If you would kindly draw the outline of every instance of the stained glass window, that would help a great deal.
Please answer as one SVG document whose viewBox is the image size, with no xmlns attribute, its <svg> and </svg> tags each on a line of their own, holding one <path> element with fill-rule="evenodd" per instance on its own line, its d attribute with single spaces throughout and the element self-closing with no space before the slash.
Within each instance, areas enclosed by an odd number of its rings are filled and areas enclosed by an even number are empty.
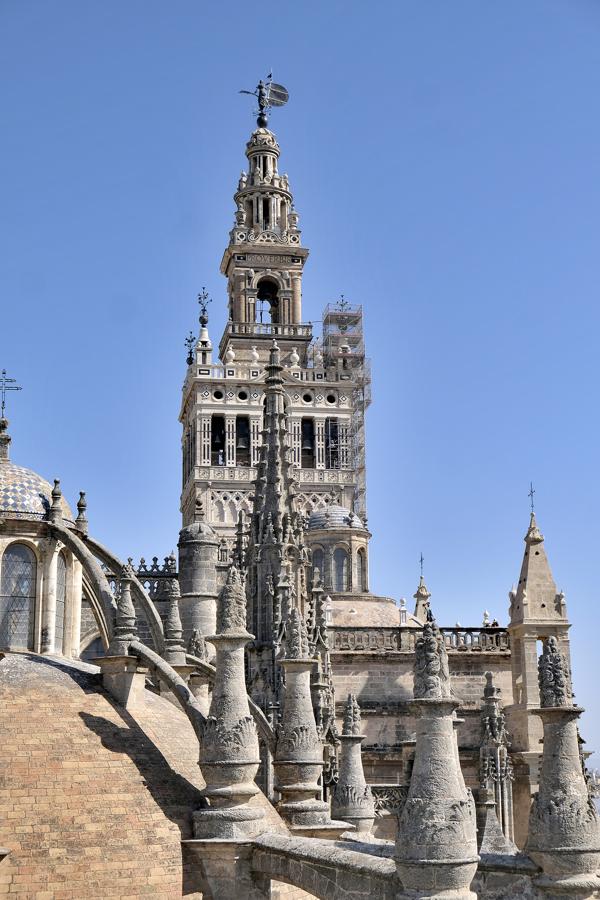
<svg viewBox="0 0 600 900">
<path fill-rule="evenodd" d="M 8 546 L 1 560 L 0 595 L 0 647 L 8 649 L 31 649 L 33 645 L 33 634 L 35 607 L 37 565 L 35 556 L 31 549 L 21 544 L 15 543 Z"/>
</svg>

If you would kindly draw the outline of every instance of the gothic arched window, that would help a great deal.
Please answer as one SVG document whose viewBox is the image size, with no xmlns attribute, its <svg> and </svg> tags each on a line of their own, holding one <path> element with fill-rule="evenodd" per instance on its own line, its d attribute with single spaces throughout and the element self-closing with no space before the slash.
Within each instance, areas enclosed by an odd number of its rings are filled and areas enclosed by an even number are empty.
<svg viewBox="0 0 600 900">
<path fill-rule="evenodd" d="M 322 548 L 314 548 L 312 555 L 312 559 L 313 571 L 317 569 L 319 570 L 320 578 L 322 583 L 324 576 L 324 553 Z"/>
<path fill-rule="evenodd" d="M 62 653 L 64 634 L 64 619 L 66 595 L 67 577 L 66 579 L 67 572 L 66 561 L 63 553 L 60 553 L 57 560 L 56 610 L 55 617 L 55 649 L 57 653 Z"/>
<path fill-rule="evenodd" d="M 37 567 L 36 557 L 30 548 L 22 544 L 15 543 L 8 546 L 2 558 L 0 584 L 0 647 L 8 649 L 16 648 L 23 649 L 31 649 L 33 645 L 33 633 L 35 610 Z"/>
<path fill-rule="evenodd" d="M 364 549 L 360 548 L 357 553 L 357 574 L 359 590 L 367 593 L 368 589 L 366 563 L 366 553 Z"/>
<path fill-rule="evenodd" d="M 339 592 L 347 591 L 349 588 L 349 564 L 348 552 L 342 548 L 337 548 L 334 552 L 334 591 Z"/>
</svg>

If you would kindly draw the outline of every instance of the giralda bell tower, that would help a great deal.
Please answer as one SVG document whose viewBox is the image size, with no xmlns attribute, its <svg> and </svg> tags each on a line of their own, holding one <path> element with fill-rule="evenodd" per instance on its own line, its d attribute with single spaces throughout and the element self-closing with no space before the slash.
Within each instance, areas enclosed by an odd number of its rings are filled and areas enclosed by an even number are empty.
<svg viewBox="0 0 600 900">
<path fill-rule="evenodd" d="M 281 350 L 290 456 L 296 472 L 296 507 L 308 516 L 317 511 L 337 510 L 334 520 L 340 525 L 340 507 L 351 516 L 353 540 L 359 541 L 359 530 L 367 537 L 365 521 L 364 411 L 369 402 L 369 370 L 362 338 L 362 308 L 343 301 L 327 306 L 323 315 L 323 336 L 315 340 L 311 323 L 303 322 L 302 275 L 309 251 L 302 244 L 299 220 L 287 175 L 279 172 L 280 148 L 273 132 L 266 127 L 269 106 L 283 105 L 288 93 L 277 85 L 260 83 L 255 93 L 260 109 L 256 127 L 246 145 L 247 171 L 242 171 L 235 194 L 235 222 L 220 266 L 227 280 L 228 318 L 219 346 L 219 361 L 214 361 L 205 308 L 200 318 L 200 337 L 190 349 L 180 417 L 183 427 L 183 486 L 181 504 L 184 527 L 195 521 L 199 510 L 222 540 L 222 559 L 233 543 L 240 511 L 246 517 L 252 512 L 252 494 L 262 439 L 265 368 L 274 339 Z M 367 585 L 366 560 L 362 559 L 359 572 L 349 558 L 344 581 L 348 590 L 359 590 Z"/>
</svg>

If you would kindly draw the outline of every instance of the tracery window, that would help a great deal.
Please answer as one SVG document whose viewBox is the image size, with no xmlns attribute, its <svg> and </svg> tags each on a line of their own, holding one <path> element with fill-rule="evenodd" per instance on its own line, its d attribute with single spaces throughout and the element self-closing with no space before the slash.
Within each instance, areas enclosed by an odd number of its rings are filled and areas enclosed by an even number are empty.
<svg viewBox="0 0 600 900">
<path fill-rule="evenodd" d="M 33 645 L 37 567 L 35 555 L 30 548 L 22 544 L 15 543 L 8 546 L 2 558 L 0 584 L 0 647 L 8 649 L 31 649 Z"/>
<path fill-rule="evenodd" d="M 348 552 L 342 548 L 336 548 L 334 552 L 334 591 L 341 592 L 349 590 L 349 559 Z"/>
<path fill-rule="evenodd" d="M 55 646 L 56 652 L 61 653 L 62 651 L 64 635 L 64 619 L 67 581 L 66 576 L 67 571 L 65 558 L 62 552 L 60 553 L 57 560 L 57 575 L 56 598 L 55 629 Z"/>
</svg>

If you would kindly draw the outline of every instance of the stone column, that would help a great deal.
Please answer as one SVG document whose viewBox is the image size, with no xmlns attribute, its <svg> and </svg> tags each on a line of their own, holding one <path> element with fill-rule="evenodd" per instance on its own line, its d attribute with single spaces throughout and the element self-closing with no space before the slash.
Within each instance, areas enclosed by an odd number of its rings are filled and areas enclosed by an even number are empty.
<svg viewBox="0 0 600 900">
<path fill-rule="evenodd" d="M 246 631 L 246 599 L 244 585 L 236 566 L 231 566 L 227 580 L 220 594 L 217 613 L 217 633 L 208 638 L 216 647 L 216 672 L 209 714 L 204 725 L 201 740 L 199 762 L 206 785 L 203 794 L 210 806 L 192 814 L 195 839 L 247 840 L 262 832 L 266 826 L 263 820 L 264 811 L 248 802 L 260 791 L 254 782 L 260 760 L 256 726 L 250 713 L 245 683 L 244 658 L 244 646 L 254 637 Z"/>
<path fill-rule="evenodd" d="M 302 280 L 300 275 L 298 274 L 292 276 L 292 316 L 291 318 L 292 322 L 296 324 L 301 323 L 301 296 Z"/>
<path fill-rule="evenodd" d="M 361 727 L 360 708 L 354 695 L 349 694 L 345 710 L 342 733 L 340 737 L 341 744 L 338 782 L 333 792 L 332 803 L 332 816 L 348 822 L 355 827 L 357 836 L 362 840 L 370 838 L 374 819 L 374 802 L 371 791 L 365 780 L 361 755 L 361 745 L 366 737 L 360 733 Z"/>
<path fill-rule="evenodd" d="M 477 868 L 476 820 L 473 798 L 465 788 L 457 757 L 453 713 L 457 704 L 451 699 L 447 656 L 444 644 L 434 623 L 427 622 L 416 645 L 414 679 L 414 700 L 411 705 L 416 715 L 416 738 L 415 759 L 407 800 L 400 815 L 395 854 L 397 869 L 403 886 L 409 897 L 445 898 L 450 896 L 455 900 L 475 900 L 476 895 L 469 890 Z"/>
<path fill-rule="evenodd" d="M 276 782 L 275 788 L 282 796 L 277 808 L 293 834 L 316 837 L 338 837 L 349 826 L 344 822 L 333 822 L 330 818 L 328 805 L 319 798 L 321 791 L 319 781 L 323 768 L 323 746 L 318 734 L 312 704 L 310 679 L 316 660 L 310 656 L 306 627 L 298 609 L 294 607 L 290 612 L 285 628 L 285 657 L 280 661 L 285 673 L 285 691 L 281 724 L 278 729 L 274 765 Z"/>
<path fill-rule="evenodd" d="M 80 645 L 81 639 L 81 611 L 83 590 L 82 583 L 83 572 L 81 564 L 77 558 L 73 557 L 72 568 L 73 573 L 72 582 L 71 611 L 71 629 L 70 633 L 71 637 L 70 652 L 71 657 L 75 659 L 79 658 Z"/>
<path fill-rule="evenodd" d="M 181 530 L 178 543 L 179 557 L 179 582 L 181 593 L 179 606 L 183 629 L 183 642 L 187 645 L 195 629 L 205 637 L 216 632 L 217 573 L 216 568 L 219 539 L 213 529 L 205 520 L 202 502 L 197 500 L 193 522 Z"/>
<path fill-rule="evenodd" d="M 543 653 L 539 660 L 539 679 L 541 707 L 535 711 L 542 720 L 544 732 L 542 761 L 538 792 L 531 807 L 526 851 L 543 870 L 543 876 L 535 881 L 537 886 L 554 898 L 568 895 L 579 900 L 593 896 L 600 890 L 600 825 L 597 810 L 589 795 L 583 772 L 579 751 L 577 721 L 583 709 L 572 705 L 568 674 L 555 637 L 550 637 L 545 643 Z"/>
<path fill-rule="evenodd" d="M 44 560 L 44 569 L 41 628 L 41 640 L 40 653 L 45 654 L 53 654 L 55 650 L 55 634 L 57 590 L 57 577 L 58 545 L 56 541 L 49 541 Z"/>
</svg>

